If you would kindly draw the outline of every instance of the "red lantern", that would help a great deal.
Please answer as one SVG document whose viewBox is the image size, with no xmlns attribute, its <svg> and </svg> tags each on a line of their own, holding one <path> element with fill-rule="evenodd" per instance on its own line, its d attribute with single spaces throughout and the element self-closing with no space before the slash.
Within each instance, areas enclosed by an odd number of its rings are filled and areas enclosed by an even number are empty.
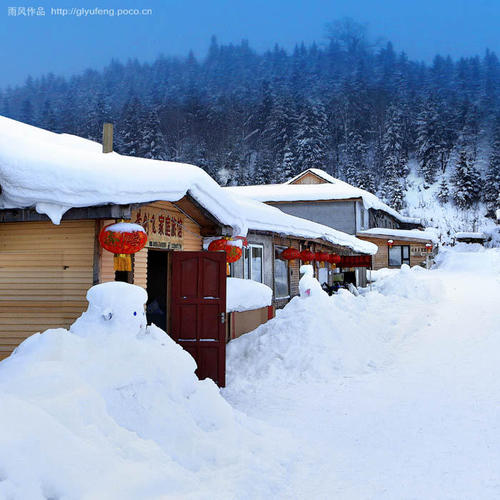
<svg viewBox="0 0 500 500">
<path fill-rule="evenodd" d="M 429 254 L 432 250 L 433 249 L 433 245 L 431 243 L 427 243 L 425 246 L 428 253 L 429 251 Z"/>
<path fill-rule="evenodd" d="M 225 249 L 226 253 L 226 259 L 227 263 L 231 263 L 235 262 L 241 258 L 242 254 L 242 248 L 239 247 L 234 245 L 228 244 Z"/>
<path fill-rule="evenodd" d="M 391 247 L 392 249 L 393 244 L 394 246 L 394 241 L 391 239 L 390 238 L 387 242 L 387 243 L 390 249 Z"/>
<path fill-rule="evenodd" d="M 227 239 L 223 238 L 211 241 L 208 247 L 208 251 L 214 251 L 212 252 L 221 251 L 225 251 L 226 249 L 227 243 Z"/>
<path fill-rule="evenodd" d="M 102 247 L 114 254 L 114 267 L 115 271 L 131 271 L 132 267 L 130 255 L 140 251 L 147 244 L 147 235 L 143 227 L 139 225 L 125 222 L 120 222 L 103 227 L 99 235 L 99 242 Z"/>
<path fill-rule="evenodd" d="M 289 247 L 282 251 L 280 258 L 283 260 L 291 261 L 290 262 L 301 258 L 301 254 L 299 250 L 291 247 Z"/>
<path fill-rule="evenodd" d="M 341 260 L 341 256 L 336 254 L 333 254 L 333 253 L 329 255 L 329 262 L 336 265 L 340 264 Z"/>
<path fill-rule="evenodd" d="M 325 266 L 325 262 L 328 262 L 329 260 L 329 254 L 325 252 L 317 252 L 315 255 L 315 260 L 319 262 L 320 262 L 320 267 L 324 267 Z"/>
<path fill-rule="evenodd" d="M 309 250 L 306 249 L 301 252 L 300 251 L 300 256 L 301 260 L 307 264 L 308 263 L 314 260 L 315 260 L 315 254 Z"/>
<path fill-rule="evenodd" d="M 208 250 L 211 251 L 224 251 L 226 254 L 226 262 L 231 263 L 235 262 L 241 258 L 242 254 L 242 248 L 239 246 L 230 243 L 230 240 L 226 238 L 220 238 L 209 243 Z"/>
</svg>

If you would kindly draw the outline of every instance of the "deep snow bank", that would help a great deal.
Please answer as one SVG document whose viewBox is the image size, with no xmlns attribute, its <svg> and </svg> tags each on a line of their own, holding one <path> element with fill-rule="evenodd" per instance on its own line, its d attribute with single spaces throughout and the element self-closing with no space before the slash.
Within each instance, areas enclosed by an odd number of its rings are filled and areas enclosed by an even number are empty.
<svg viewBox="0 0 500 500">
<path fill-rule="evenodd" d="M 463 272 L 465 271 L 490 274 L 500 278 L 500 248 L 485 249 L 481 244 L 472 244 L 460 243 L 452 247 L 442 247 L 435 260 L 436 267 L 441 270 Z"/>
<path fill-rule="evenodd" d="M 371 292 L 365 291 L 359 298 L 344 290 L 331 297 L 322 291 L 317 281 L 307 273 L 300 281 L 301 296 L 293 299 L 276 317 L 255 330 L 228 343 L 228 392 L 233 393 L 251 384 L 282 382 L 291 383 L 307 381 L 329 380 L 333 377 L 369 372 L 378 369 L 392 360 L 394 346 L 404 337 L 411 334 L 425 320 L 418 306 L 441 293 L 438 284 L 422 278 L 429 272 L 421 268 L 415 269 L 405 268 L 379 280 Z M 402 325 L 390 323 L 391 314 L 398 314 L 402 307 L 408 311 Z"/>
<path fill-rule="evenodd" d="M 227 297 L 227 301 L 226 312 L 237 312 L 257 309 L 269 306 L 272 302 L 273 292 L 271 288 L 264 284 L 249 279 L 231 278 L 227 278 L 227 289 L 226 293 Z"/>
<path fill-rule="evenodd" d="M 263 437 L 264 428 L 232 409 L 211 380 L 199 381 L 194 373 L 195 363 L 191 356 L 155 326 L 145 327 L 144 306 L 147 294 L 138 287 L 122 283 L 110 283 L 92 288 L 88 294 L 89 308 L 69 331 L 62 329 L 49 330 L 28 338 L 11 357 L 0 364 L 0 498 L 29 499 L 65 498 L 69 499 L 208 498 L 270 497 L 277 481 L 286 484 L 284 463 Z M 266 482 L 258 481 L 265 474 Z"/>
</svg>

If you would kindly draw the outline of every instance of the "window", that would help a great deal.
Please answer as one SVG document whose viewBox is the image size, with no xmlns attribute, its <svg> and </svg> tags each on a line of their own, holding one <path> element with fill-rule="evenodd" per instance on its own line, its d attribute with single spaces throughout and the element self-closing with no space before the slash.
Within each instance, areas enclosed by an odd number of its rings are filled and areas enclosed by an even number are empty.
<svg viewBox="0 0 500 500">
<path fill-rule="evenodd" d="M 244 279 L 251 279 L 255 281 L 262 282 L 263 280 L 263 245 L 258 245 L 251 244 L 244 250 Z"/>
<path fill-rule="evenodd" d="M 280 259 L 281 252 L 286 248 L 284 247 L 274 246 L 274 292 L 276 298 L 285 298 L 289 297 L 289 282 L 288 265 L 286 261 Z"/>
<path fill-rule="evenodd" d="M 406 264 L 410 265 L 410 247 L 407 245 L 396 245 L 389 248 L 389 266 L 396 266 L 400 267 L 402 264 Z"/>
</svg>

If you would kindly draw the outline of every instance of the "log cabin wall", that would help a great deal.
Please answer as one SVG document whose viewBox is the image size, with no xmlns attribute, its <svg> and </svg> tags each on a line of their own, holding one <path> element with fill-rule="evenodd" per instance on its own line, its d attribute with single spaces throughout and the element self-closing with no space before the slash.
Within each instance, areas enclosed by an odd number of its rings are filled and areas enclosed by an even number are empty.
<svg viewBox="0 0 500 500">
<path fill-rule="evenodd" d="M 373 269 L 376 270 L 389 267 L 389 248 L 387 243 L 387 239 L 377 238 L 373 238 L 362 236 L 358 236 L 359 238 L 377 245 L 378 249 L 377 253 L 372 257 Z M 395 246 L 402 245 L 410 246 L 410 266 L 412 267 L 418 265 L 425 264 L 427 256 L 425 245 L 428 242 L 422 241 L 418 241 L 399 240 L 393 239 Z"/>
<path fill-rule="evenodd" d="M 59 225 L 54 225 L 50 221 L 30 222 L 0 223 L 0 360 L 6 357 L 27 337 L 37 332 L 52 328 L 67 328 L 87 309 L 86 292 L 95 283 L 114 281 L 113 254 L 102 249 L 97 243 L 96 237 L 102 227 L 116 221 L 112 220 L 84 220 L 64 221 Z M 202 239 L 200 235 L 200 226 L 168 202 L 157 202 L 140 208 L 147 213 L 148 209 L 166 210 L 170 216 L 182 221 L 182 250 L 202 251 Z M 133 283 L 146 288 L 147 274 L 147 247 L 134 256 Z"/>
<path fill-rule="evenodd" d="M 308 172 L 291 183 L 294 184 L 322 184 L 326 183 L 326 181 L 320 177 L 310 172 Z"/>
<path fill-rule="evenodd" d="M 96 224 L 94 220 L 85 221 L 62 221 L 60 225 L 54 225 L 50 221 L 38 222 L 0 223 L 0 359 L 7 357 L 17 345 L 32 334 L 50 328 L 67 328 L 87 308 L 86 291 L 93 285 L 94 273 L 94 259 Z"/>
</svg>

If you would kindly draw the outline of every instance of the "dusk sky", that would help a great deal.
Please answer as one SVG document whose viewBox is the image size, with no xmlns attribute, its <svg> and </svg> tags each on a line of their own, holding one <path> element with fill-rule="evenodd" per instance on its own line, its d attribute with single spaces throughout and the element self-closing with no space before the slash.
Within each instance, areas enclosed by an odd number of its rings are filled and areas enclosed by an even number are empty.
<svg viewBox="0 0 500 500">
<path fill-rule="evenodd" d="M 0 56 L 0 86 L 22 83 L 28 74 L 36 77 L 49 71 L 59 75 L 69 75 L 91 67 L 99 70 L 114 57 L 124 61 L 130 57 L 149 62 L 161 53 L 168 55 L 185 55 L 191 48 L 200 58 L 205 54 L 211 35 L 215 34 L 221 43 L 237 42 L 246 37 L 254 49 L 261 52 L 277 43 L 290 50 L 298 41 L 324 43 L 325 23 L 344 17 L 351 17 L 360 23 L 368 23 L 371 35 L 392 41 L 397 51 L 405 51 L 411 59 L 430 61 L 436 53 L 456 57 L 483 54 L 486 47 L 497 52 L 500 50 L 500 0 L 311 0 L 307 1 L 289 0 L 196 0 L 124 0 L 40 2 L 26 4 L 20 0 L 9 0 L 0 10 L 0 42 L 2 49 Z M 63 16 L 51 14 L 51 7 L 93 9 L 97 7 L 116 10 L 129 8 L 152 9 L 152 15 L 127 17 L 91 16 Z M 46 16 L 14 16 L 9 8 L 44 7 Z"/>
</svg>

